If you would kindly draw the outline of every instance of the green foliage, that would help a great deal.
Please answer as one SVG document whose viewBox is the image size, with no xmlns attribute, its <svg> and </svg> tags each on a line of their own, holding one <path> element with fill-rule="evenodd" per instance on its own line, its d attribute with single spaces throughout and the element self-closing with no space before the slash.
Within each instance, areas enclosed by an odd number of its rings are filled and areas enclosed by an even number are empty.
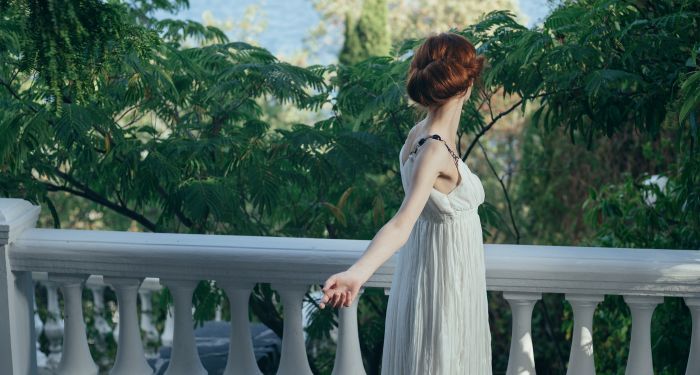
<svg viewBox="0 0 700 375">
<path fill-rule="evenodd" d="M 544 27 L 550 29 L 552 58 L 538 68 L 554 94 L 543 96 L 541 106 L 532 117 L 543 129 L 526 129 L 524 137 L 522 168 L 518 186 L 518 200 L 528 240 L 545 243 L 643 248 L 700 249 L 697 239 L 700 231 L 696 217 L 698 189 L 695 115 L 697 111 L 697 44 L 698 4 L 694 2 L 670 1 L 646 3 L 592 1 L 565 3 L 546 20 Z M 654 365 L 657 373 L 683 373 L 687 359 L 689 316 L 680 298 L 667 298 L 667 302 L 657 308 L 652 326 Z M 597 373 L 618 373 L 625 366 L 629 340 L 630 320 L 626 305 L 620 296 L 608 296 L 595 312 L 594 340 Z M 642 182 L 653 174 L 668 177 L 669 182 L 664 191 Z M 563 130 L 567 131 L 571 140 L 584 139 L 586 148 L 566 144 Z M 544 363 L 551 362 L 551 356 L 545 348 L 537 355 Z M 644 201 L 652 194 L 657 197 L 653 205 Z M 563 333 L 572 329 L 562 325 Z"/>
<path fill-rule="evenodd" d="M 105 3 L 97 0 L 45 1 L 23 0 L 3 0 L 0 4 L 0 9 L 4 16 L 4 22 L 20 27 L 17 31 L 3 27 L 3 38 L 15 39 L 11 35 L 23 35 L 17 40 L 21 43 L 13 47 L 21 49 L 21 54 L 17 53 L 18 58 L 12 63 L 21 71 L 42 71 L 40 77 L 48 88 L 44 100 L 53 103 L 54 109 L 59 111 L 64 103 L 84 102 L 95 90 L 93 79 L 88 79 L 105 73 L 112 65 L 120 63 L 119 58 L 128 51 L 145 57 L 153 44 L 158 42 L 157 35 L 152 31 L 128 22 L 126 8 L 123 4 L 111 2 Z"/>
<path fill-rule="evenodd" d="M 700 70 L 696 70 L 695 72 L 691 73 L 687 79 L 682 84 L 680 93 L 682 100 L 679 116 L 681 122 L 682 121 L 687 120 L 691 128 L 691 136 L 693 141 L 697 143 L 698 137 L 698 123 L 697 125 L 698 108 L 700 108 Z M 696 56 L 691 57 L 692 61 L 696 61 Z"/>
<path fill-rule="evenodd" d="M 602 135 L 609 136 L 629 126 L 657 135 L 671 103 L 677 101 L 678 89 L 688 73 L 698 68 L 685 62 L 696 56 L 700 13 L 697 2 L 687 1 L 669 1 L 649 3 L 596 1 L 591 0 L 567 4 L 558 8 L 547 18 L 542 29 L 525 29 L 512 24 L 502 12 L 492 13 L 482 27 L 475 29 L 478 37 L 486 39 L 482 48 L 494 64 L 487 78 L 492 84 L 495 77 L 502 77 L 504 92 L 518 94 L 522 97 L 541 96 L 541 105 L 532 118 L 534 122 L 540 122 L 547 130 L 562 126 L 568 130 L 573 142 L 577 133 L 590 147 L 594 138 Z"/>
<path fill-rule="evenodd" d="M 391 41 L 390 30 L 387 24 L 387 7 L 386 0 L 364 0 L 360 17 L 356 20 L 352 17 L 350 13 L 346 13 L 345 32 L 345 40 L 339 58 L 340 63 L 348 65 L 357 63 L 371 56 L 383 56 L 387 54 L 391 47 Z"/>
<path fill-rule="evenodd" d="M 621 247 L 676 249 L 700 249 L 700 219 L 697 214 L 700 209 L 700 179 L 697 173 L 700 163 L 696 153 L 669 169 L 668 182 L 663 190 L 656 184 L 643 183 L 652 176 L 645 175 L 635 178 L 629 176 L 620 184 L 605 186 L 599 190 L 593 190 L 589 200 L 585 202 L 587 206 L 586 218 L 590 226 L 598 228 L 595 242 L 604 246 Z"/>
</svg>

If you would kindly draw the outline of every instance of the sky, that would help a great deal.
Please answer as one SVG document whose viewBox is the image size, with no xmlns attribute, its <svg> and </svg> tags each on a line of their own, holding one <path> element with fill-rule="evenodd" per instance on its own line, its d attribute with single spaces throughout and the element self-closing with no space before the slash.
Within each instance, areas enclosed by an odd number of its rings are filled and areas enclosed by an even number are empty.
<svg viewBox="0 0 700 375">
<path fill-rule="evenodd" d="M 255 40 L 262 46 L 277 56 L 291 55 L 303 47 L 303 40 L 309 30 L 320 22 L 320 18 L 309 0 L 238 0 L 234 2 L 230 0 L 190 0 L 190 7 L 181 11 L 174 16 L 163 12 L 155 14 L 159 18 L 167 18 L 190 19 L 202 23 L 205 17 L 212 17 L 218 21 L 238 23 L 243 18 L 243 14 L 248 5 L 259 4 L 261 12 L 260 16 L 266 21 L 267 27 L 261 32 L 255 36 Z M 528 17 L 528 27 L 540 21 L 549 10 L 547 0 L 515 0 L 524 14 Z M 335 61 L 341 46 L 329 46 L 319 51 L 318 56 L 311 56 L 309 63 L 316 63 L 327 64 Z M 241 40 L 240 36 L 233 32 L 229 32 L 229 39 L 234 40 Z"/>
</svg>

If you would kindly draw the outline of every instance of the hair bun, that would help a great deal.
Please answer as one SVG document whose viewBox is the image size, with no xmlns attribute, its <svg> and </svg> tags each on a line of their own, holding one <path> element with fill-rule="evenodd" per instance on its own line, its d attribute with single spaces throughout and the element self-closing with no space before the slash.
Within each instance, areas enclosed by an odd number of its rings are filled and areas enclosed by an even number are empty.
<svg viewBox="0 0 700 375">
<path fill-rule="evenodd" d="M 476 53 L 474 46 L 464 37 L 456 33 L 446 32 L 428 37 L 417 49 L 412 59 L 408 74 L 406 87 L 409 97 L 414 101 L 426 107 L 442 104 L 455 95 L 466 92 L 480 75 L 484 64 L 484 58 Z"/>
</svg>

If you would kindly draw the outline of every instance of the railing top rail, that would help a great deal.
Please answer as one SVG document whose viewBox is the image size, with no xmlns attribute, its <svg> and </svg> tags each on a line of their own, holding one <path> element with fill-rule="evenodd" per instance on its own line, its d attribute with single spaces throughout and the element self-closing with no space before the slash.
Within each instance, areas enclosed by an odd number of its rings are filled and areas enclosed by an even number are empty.
<svg viewBox="0 0 700 375">
<path fill-rule="evenodd" d="M 10 247 L 10 263 L 13 270 L 117 276 L 250 281 L 320 284 L 331 274 L 345 269 L 357 259 L 370 243 L 365 240 L 155 233 L 32 228 L 24 230 Z M 527 245 L 497 245 L 485 244 L 487 287 L 492 290 L 606 294 L 624 294 L 690 296 L 700 296 L 700 250 L 639 249 Z M 372 287 L 390 287 L 397 253 L 366 283 Z"/>
</svg>

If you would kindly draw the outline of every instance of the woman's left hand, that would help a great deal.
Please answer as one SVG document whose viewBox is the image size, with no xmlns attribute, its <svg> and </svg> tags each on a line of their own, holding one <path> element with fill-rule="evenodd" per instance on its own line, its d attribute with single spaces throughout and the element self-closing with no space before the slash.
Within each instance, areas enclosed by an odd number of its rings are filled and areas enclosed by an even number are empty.
<svg viewBox="0 0 700 375">
<path fill-rule="evenodd" d="M 320 303 L 320 308 L 325 308 L 326 304 L 336 307 L 343 306 L 350 307 L 354 299 L 357 295 L 361 286 L 363 285 L 365 281 L 360 273 L 350 269 L 330 276 L 325 283 L 323 289 L 324 294 Z"/>
</svg>

